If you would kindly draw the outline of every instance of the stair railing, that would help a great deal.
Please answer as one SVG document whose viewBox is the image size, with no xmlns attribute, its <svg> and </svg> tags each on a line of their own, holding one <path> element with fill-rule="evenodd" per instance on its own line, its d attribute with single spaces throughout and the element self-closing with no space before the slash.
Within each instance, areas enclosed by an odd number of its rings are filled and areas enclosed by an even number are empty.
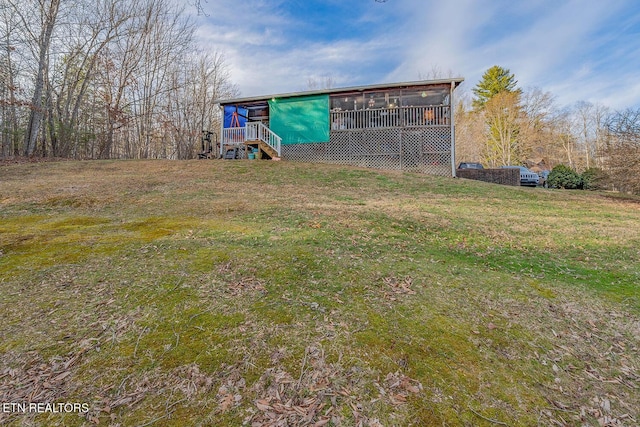
<svg viewBox="0 0 640 427">
<path fill-rule="evenodd" d="M 277 152 L 278 156 L 281 156 L 281 143 L 282 139 L 276 134 L 263 124 L 259 122 L 246 122 L 246 140 L 259 140 L 265 143 Z"/>
</svg>

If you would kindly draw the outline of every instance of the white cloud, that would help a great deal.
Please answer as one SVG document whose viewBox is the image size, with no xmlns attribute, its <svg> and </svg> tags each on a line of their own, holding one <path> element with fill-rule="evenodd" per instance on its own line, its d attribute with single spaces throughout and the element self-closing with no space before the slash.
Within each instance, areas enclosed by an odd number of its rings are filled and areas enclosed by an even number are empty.
<svg viewBox="0 0 640 427">
<path fill-rule="evenodd" d="M 209 0 L 210 19 L 200 19 L 203 25 L 197 34 L 205 48 L 224 52 L 235 81 L 245 96 L 304 90 L 310 77 L 329 76 L 340 86 L 360 84 L 415 80 L 437 68 L 448 74 L 465 77 L 467 87 L 473 87 L 486 69 L 493 65 L 504 66 L 514 72 L 522 87 L 536 86 L 553 93 L 562 105 L 581 100 L 606 103 L 615 108 L 640 104 L 640 92 L 635 81 L 640 64 L 640 42 L 633 32 L 640 14 L 633 0 L 613 0 L 608 2 L 564 1 L 544 0 L 520 4 L 505 0 L 450 0 L 446 2 L 423 0 L 390 0 L 386 3 L 363 7 L 352 28 L 359 28 L 366 23 L 364 32 L 329 43 L 323 40 L 291 39 L 296 29 L 304 29 L 305 23 L 286 10 L 293 2 L 257 0 Z"/>
</svg>

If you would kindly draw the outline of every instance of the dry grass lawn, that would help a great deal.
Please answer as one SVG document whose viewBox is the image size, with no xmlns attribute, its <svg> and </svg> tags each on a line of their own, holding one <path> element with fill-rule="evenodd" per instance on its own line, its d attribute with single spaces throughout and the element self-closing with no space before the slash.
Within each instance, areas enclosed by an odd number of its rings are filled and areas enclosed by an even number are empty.
<svg viewBox="0 0 640 427">
<path fill-rule="evenodd" d="M 635 426 L 640 424 L 640 199 L 613 194 L 505 187 L 470 181 L 338 166 L 258 161 L 95 161 L 0 165 L 0 404 L 36 402 L 86 404 L 83 410 L 69 413 L 0 411 L 0 425 L 112 426 L 225 425 L 234 426 L 498 426 Z"/>
</svg>

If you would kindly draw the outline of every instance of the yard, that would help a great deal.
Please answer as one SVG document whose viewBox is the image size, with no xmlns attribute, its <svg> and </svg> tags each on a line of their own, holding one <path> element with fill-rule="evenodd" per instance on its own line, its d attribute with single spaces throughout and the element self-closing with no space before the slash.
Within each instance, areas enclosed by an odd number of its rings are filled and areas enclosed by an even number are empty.
<svg viewBox="0 0 640 427">
<path fill-rule="evenodd" d="M 634 426 L 640 422 L 640 199 L 614 194 L 513 187 L 417 174 L 288 162 L 234 161 L 95 161 L 0 165 L 0 405 L 0 425 L 123 426 L 211 425 L 476 426 L 585 425 Z M 21 411 L 17 403 L 62 403 L 63 411 Z"/>
</svg>

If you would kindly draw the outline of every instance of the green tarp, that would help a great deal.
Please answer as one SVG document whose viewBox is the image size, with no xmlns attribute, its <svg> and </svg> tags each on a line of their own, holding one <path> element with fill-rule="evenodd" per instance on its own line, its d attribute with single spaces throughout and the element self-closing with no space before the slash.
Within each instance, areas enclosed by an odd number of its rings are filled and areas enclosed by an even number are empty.
<svg viewBox="0 0 640 427">
<path fill-rule="evenodd" d="M 299 97 L 269 100 L 269 128 L 282 138 L 282 144 L 321 143 L 329 142 L 330 125 L 329 120 L 329 95 L 316 95 Z"/>
</svg>

